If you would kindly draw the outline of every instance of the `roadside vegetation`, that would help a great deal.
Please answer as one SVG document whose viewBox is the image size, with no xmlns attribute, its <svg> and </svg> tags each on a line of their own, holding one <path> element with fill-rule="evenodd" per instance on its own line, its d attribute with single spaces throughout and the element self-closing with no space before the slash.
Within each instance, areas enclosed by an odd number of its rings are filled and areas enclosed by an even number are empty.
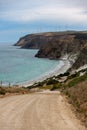
<svg viewBox="0 0 87 130">
<path fill-rule="evenodd" d="M 23 94 L 30 93 L 29 89 L 27 88 L 19 87 L 15 86 L 17 87 L 0 87 L 0 95 L 5 96 L 3 95 L 16 94 Z"/>
<path fill-rule="evenodd" d="M 76 73 L 70 74 L 69 72 L 63 73 L 65 74 L 60 74 L 60 75 L 49 78 L 46 80 L 42 82 L 37 83 L 30 87 L 29 89 L 33 87 L 39 87 L 39 89 L 43 90 L 50 89 L 51 91 L 60 90 L 63 94 L 67 96 L 68 98 L 69 103 L 73 105 L 75 109 L 76 113 L 76 114 L 82 121 L 82 122 L 86 123 L 85 124 L 87 128 L 87 69 L 84 69 L 78 72 L 74 72 Z"/>
</svg>

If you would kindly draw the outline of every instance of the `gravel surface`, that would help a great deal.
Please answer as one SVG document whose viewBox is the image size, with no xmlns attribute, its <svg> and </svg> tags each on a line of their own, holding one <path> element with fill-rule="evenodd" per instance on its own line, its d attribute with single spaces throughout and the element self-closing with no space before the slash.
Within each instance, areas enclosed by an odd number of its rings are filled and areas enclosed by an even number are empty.
<svg viewBox="0 0 87 130">
<path fill-rule="evenodd" d="M 46 91 L 43 93 L 38 93 L 23 95 L 19 95 L 11 96 L 3 98 L 0 98 L 0 130 L 85 130 L 85 129 L 81 124 L 79 120 L 77 120 L 74 114 L 71 109 L 71 107 L 67 102 L 64 97 L 59 93 L 61 92 L 50 92 Z"/>
</svg>

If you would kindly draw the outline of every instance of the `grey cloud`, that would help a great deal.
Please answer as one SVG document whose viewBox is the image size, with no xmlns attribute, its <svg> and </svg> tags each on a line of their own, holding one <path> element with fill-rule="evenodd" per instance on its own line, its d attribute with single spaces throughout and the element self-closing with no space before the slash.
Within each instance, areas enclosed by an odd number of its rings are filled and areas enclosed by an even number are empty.
<svg viewBox="0 0 87 130">
<path fill-rule="evenodd" d="M 3 6 L 3 9 L 5 7 L 9 7 L 14 6 L 12 7 L 16 6 L 14 7 L 21 6 L 19 7 L 23 6 L 21 7 L 27 6 L 31 7 L 32 6 L 40 6 L 43 5 L 41 6 L 46 5 L 56 5 L 54 6 L 58 5 L 56 6 L 60 5 L 68 7 L 70 6 L 71 7 L 75 7 L 79 8 L 77 7 L 87 8 L 87 0 L 42 0 L 44 1 L 40 0 L 0 0 L 0 6 Z"/>
<path fill-rule="evenodd" d="M 79 0 L 0 0 L 0 11 L 2 18 L 6 18 L 5 19 L 8 17 L 12 18 L 14 14 L 14 18 L 17 19 L 17 15 L 19 19 L 19 15 L 22 19 L 22 14 L 24 14 L 26 17 L 26 18 L 30 16 L 27 16 L 26 15 L 30 13 L 31 18 L 32 17 L 42 17 L 41 13 L 42 14 L 45 16 L 43 17 L 47 17 L 46 14 L 49 16 L 48 13 L 50 9 L 50 16 L 51 14 L 52 16 L 52 12 L 53 14 L 54 12 L 53 17 L 56 11 L 55 10 L 56 7 L 57 13 L 59 11 L 63 12 L 63 16 L 65 19 L 65 12 L 61 11 L 66 8 L 66 9 L 70 8 L 68 9 L 73 10 L 81 8 L 81 13 L 79 10 L 79 14 L 85 14 L 87 13 L 86 9 L 87 11 L 86 7 L 87 9 L 86 4 L 87 6 L 87 0 L 81 0 L 83 1 Z M 71 14 L 73 15 L 74 14 L 75 16 L 75 12 L 74 10 Z M 33 16 L 31 16 L 31 11 L 33 14 Z M 55 17 L 59 17 L 60 20 L 60 16 L 59 15 Z M 45 12 L 46 8 L 48 10 Z M 45 8 L 42 10 L 40 9 Z M 51 10 L 52 7 L 53 10 Z M 43 13 L 44 11 L 45 13 Z M 70 14 L 68 15 L 70 16 Z M 47 6 L 49 7 L 46 7 Z M 76 13 L 77 15 L 77 12 Z"/>
</svg>

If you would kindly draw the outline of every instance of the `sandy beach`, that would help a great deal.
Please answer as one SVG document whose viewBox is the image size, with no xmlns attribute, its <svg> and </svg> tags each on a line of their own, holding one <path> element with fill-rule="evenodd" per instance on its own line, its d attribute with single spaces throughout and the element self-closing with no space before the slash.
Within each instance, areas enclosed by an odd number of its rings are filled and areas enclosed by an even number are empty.
<svg viewBox="0 0 87 130">
<path fill-rule="evenodd" d="M 58 67 L 57 65 L 56 68 L 55 68 L 51 71 L 44 74 L 44 75 L 33 80 L 22 83 L 19 84 L 20 87 L 23 87 L 21 86 L 26 87 L 32 85 L 35 83 L 40 82 L 47 79 L 48 78 L 52 77 L 53 76 L 57 76 L 57 75 L 65 73 L 71 66 L 70 61 L 67 59 L 63 59 L 65 58 L 61 59 L 61 65 L 60 67 L 58 63 Z"/>
</svg>

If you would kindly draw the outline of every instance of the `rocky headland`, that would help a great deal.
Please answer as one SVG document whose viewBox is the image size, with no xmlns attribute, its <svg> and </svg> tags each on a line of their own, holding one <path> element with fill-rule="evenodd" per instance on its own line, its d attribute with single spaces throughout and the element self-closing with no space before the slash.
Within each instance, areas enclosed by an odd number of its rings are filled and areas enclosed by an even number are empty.
<svg viewBox="0 0 87 130">
<path fill-rule="evenodd" d="M 66 59 L 67 59 L 71 62 L 72 66 L 72 68 L 70 69 L 74 70 L 72 69 L 77 69 L 87 64 L 87 32 L 79 31 L 80 32 L 74 31 L 67 31 L 65 32 L 50 32 L 44 33 L 30 34 L 23 37 L 19 39 L 19 41 L 14 45 L 19 46 L 21 46 L 21 48 L 32 49 L 39 49 L 38 53 L 34 56 L 41 58 L 58 59 L 62 59 L 66 57 Z"/>
</svg>

